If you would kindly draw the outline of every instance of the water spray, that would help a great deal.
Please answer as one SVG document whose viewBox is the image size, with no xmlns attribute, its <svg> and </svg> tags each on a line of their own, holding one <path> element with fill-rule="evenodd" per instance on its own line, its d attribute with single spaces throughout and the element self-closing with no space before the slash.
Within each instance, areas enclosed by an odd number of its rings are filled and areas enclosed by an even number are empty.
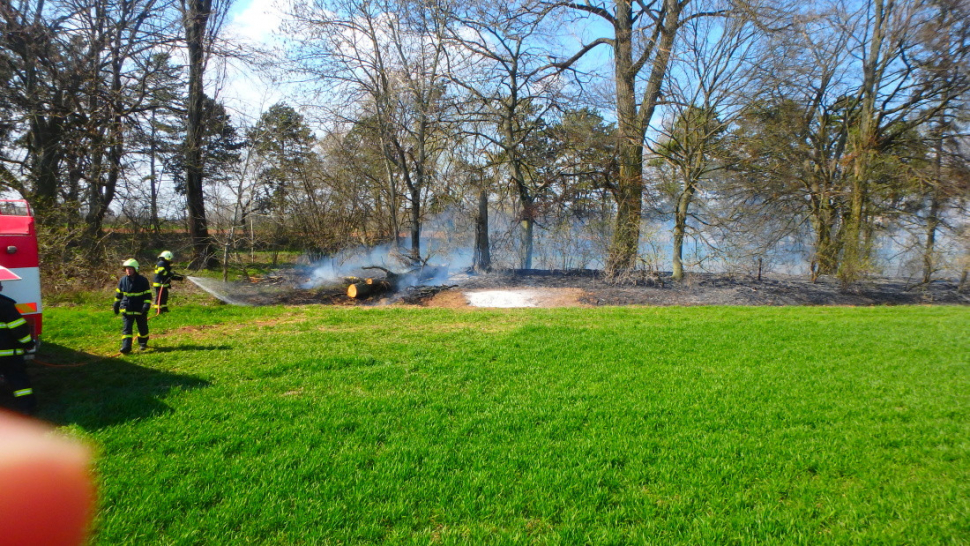
<svg viewBox="0 0 970 546">
<path fill-rule="evenodd" d="M 206 278 L 202 278 L 190 276 L 186 276 L 187 279 L 200 288 L 214 297 L 227 304 L 243 306 L 251 306 L 252 304 L 239 298 L 232 296 L 230 290 L 239 290 L 229 283 Z"/>
</svg>

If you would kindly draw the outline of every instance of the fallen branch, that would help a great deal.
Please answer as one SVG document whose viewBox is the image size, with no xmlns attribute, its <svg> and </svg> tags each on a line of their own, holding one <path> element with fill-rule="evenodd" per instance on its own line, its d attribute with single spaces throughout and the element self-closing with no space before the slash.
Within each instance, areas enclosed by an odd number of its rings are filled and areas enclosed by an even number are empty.
<svg viewBox="0 0 970 546">
<path fill-rule="evenodd" d="M 361 269 L 368 270 L 382 270 L 385 274 L 384 279 L 369 278 L 350 283 L 347 289 L 347 296 L 357 299 L 383 293 L 396 291 L 404 287 L 416 285 L 424 281 L 447 274 L 447 268 L 442 266 L 424 266 L 401 273 L 396 273 L 380 266 L 368 266 Z"/>
</svg>

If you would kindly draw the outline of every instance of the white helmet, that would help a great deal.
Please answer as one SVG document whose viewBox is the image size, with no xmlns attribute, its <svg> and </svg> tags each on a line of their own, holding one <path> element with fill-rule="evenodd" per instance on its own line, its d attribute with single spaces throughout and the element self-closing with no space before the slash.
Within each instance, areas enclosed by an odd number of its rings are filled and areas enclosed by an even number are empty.
<svg viewBox="0 0 970 546">
<path fill-rule="evenodd" d="M 171 251 L 165 250 L 159 254 L 159 258 L 162 258 L 168 261 L 172 261 L 174 259 L 174 255 Z"/>
<path fill-rule="evenodd" d="M 135 269 L 137 272 L 139 269 L 139 265 L 138 261 L 132 258 L 133 259 L 128 259 L 123 262 L 122 266 L 125 267 L 131 267 Z"/>
</svg>

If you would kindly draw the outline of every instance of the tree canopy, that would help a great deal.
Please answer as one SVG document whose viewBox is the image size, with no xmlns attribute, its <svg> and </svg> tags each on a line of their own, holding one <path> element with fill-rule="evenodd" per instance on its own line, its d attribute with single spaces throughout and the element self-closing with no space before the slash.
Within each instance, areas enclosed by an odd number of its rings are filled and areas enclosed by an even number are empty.
<svg viewBox="0 0 970 546">
<path fill-rule="evenodd" d="M 164 244 L 177 245 L 200 267 L 213 267 L 221 244 L 223 260 L 240 259 L 242 247 L 302 251 L 313 257 L 387 243 L 409 265 L 474 250 L 477 267 L 592 267 L 619 277 L 643 269 L 669 271 L 679 280 L 692 270 L 749 271 L 766 267 L 812 276 L 836 275 L 846 286 L 874 273 L 905 274 L 924 280 L 966 274 L 970 248 L 967 127 L 970 84 L 970 8 L 956 0 L 859 0 L 805 4 L 711 0 L 453 2 L 449 0 L 296 0 L 271 42 L 257 48 L 227 31 L 230 3 L 207 0 L 25 0 L 0 3 L 0 183 L 8 196 L 29 200 L 45 230 L 47 262 L 95 261 Z M 230 104 L 221 98 L 223 75 L 241 67 L 272 80 L 286 98 L 270 106 Z"/>
</svg>

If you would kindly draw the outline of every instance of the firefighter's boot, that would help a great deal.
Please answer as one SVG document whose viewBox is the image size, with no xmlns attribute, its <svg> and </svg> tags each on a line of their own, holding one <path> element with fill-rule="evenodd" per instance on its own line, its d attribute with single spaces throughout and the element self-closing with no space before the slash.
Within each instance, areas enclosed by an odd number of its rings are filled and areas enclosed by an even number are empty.
<svg viewBox="0 0 970 546">
<path fill-rule="evenodd" d="M 130 353 L 132 349 L 132 338 L 124 338 L 121 345 L 120 352 L 124 354 Z"/>
</svg>

